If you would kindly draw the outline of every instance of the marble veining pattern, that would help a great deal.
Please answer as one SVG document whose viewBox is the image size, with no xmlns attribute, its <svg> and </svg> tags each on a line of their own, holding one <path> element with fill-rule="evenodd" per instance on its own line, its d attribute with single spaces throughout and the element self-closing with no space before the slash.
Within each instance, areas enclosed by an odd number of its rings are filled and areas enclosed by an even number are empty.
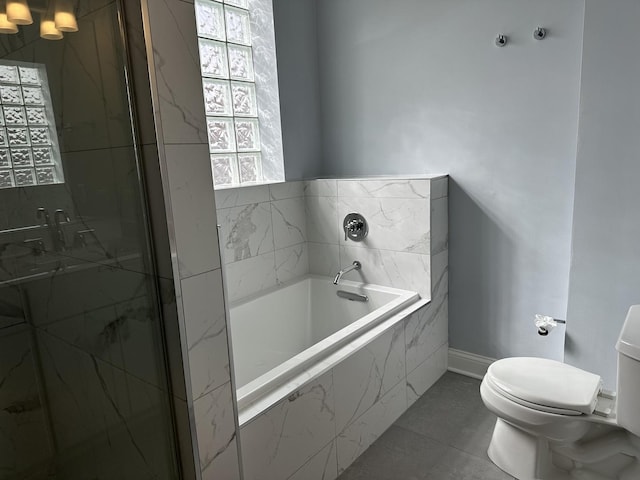
<svg viewBox="0 0 640 480">
<path fill-rule="evenodd" d="M 227 290 L 230 302 L 236 301 L 276 285 L 275 257 L 274 252 L 256 256 L 242 261 L 231 263 L 226 265 L 226 270 Z"/>
<path fill-rule="evenodd" d="M 200 457 L 200 466 L 203 480 L 226 479 L 233 480 L 240 479 L 238 459 L 237 438 L 235 430 L 231 391 L 231 382 L 226 384 L 194 401 L 194 414 L 199 423 L 197 430 L 197 438 Z"/>
<path fill-rule="evenodd" d="M 155 68 L 158 84 L 164 141 L 168 143 L 193 143 L 202 144 L 207 142 L 206 124 L 203 109 L 204 102 L 200 77 L 200 66 L 194 7 L 192 3 L 168 0 L 163 0 L 158 2 L 149 2 L 149 14 L 153 21 L 152 35 L 154 47 Z"/>
<path fill-rule="evenodd" d="M 338 216 L 338 201 L 337 197 L 323 196 L 307 196 L 305 199 L 305 213 L 307 220 L 307 237 L 310 242 L 333 244 L 339 244 L 343 234 L 342 227 L 342 220 Z"/>
<path fill-rule="evenodd" d="M 406 361 L 407 371 L 411 372 L 421 363 L 434 353 L 438 348 L 447 343 L 448 338 L 447 305 L 446 299 L 440 298 L 440 302 L 434 301 L 426 308 L 419 312 L 417 312 L 408 320 L 406 332 L 407 336 L 406 355 Z"/>
<path fill-rule="evenodd" d="M 275 257 L 276 275 L 277 283 L 281 284 L 305 275 L 309 270 L 308 253 L 306 243 L 300 243 L 300 244 L 278 250 L 275 251 Z"/>
<path fill-rule="evenodd" d="M 299 199 L 293 198 L 288 199 L 278 200 L 271 201 L 271 211 L 273 226 L 275 248 L 277 249 L 291 246 L 306 241 L 306 218 L 303 211 L 300 207 L 300 203 Z"/>
<path fill-rule="evenodd" d="M 382 285 L 387 285 L 399 288 L 418 292 L 422 298 L 429 299 L 431 295 L 430 278 L 430 256 L 426 255 L 403 252 L 396 252 L 385 250 L 369 249 L 350 246 L 340 246 L 340 265 L 347 265 L 358 259 L 362 264 L 362 269 L 354 274 L 353 279 L 360 279 L 365 282 Z"/>
<path fill-rule="evenodd" d="M 306 220 L 304 211 L 303 182 L 287 182 L 270 185 L 264 185 L 220 190 L 216 191 L 216 201 L 218 205 L 218 219 L 221 229 L 221 239 L 227 278 L 227 287 L 232 302 L 309 273 L 308 249 L 306 241 Z"/>
<path fill-rule="evenodd" d="M 279 478 L 286 479 L 324 447 L 335 436 L 334 423 L 334 401 L 332 376 L 330 371 L 293 394 L 287 399 L 242 427 L 241 436 L 245 476 L 246 480 L 261 480 L 267 478 Z"/>
<path fill-rule="evenodd" d="M 259 185 L 257 186 L 250 186 L 238 188 L 219 189 L 215 191 L 215 198 L 217 210 L 218 209 L 230 208 L 245 205 L 261 203 L 269 201 L 269 193 L 271 185 Z"/>
<path fill-rule="evenodd" d="M 407 390 L 407 395 L 408 407 L 416 401 L 439 379 L 447 369 L 448 357 L 448 343 L 444 343 L 440 348 L 417 367 L 413 371 L 408 373 L 406 382 Z"/>
<path fill-rule="evenodd" d="M 446 344 L 412 373 L 410 385 L 405 375 L 405 325 L 411 318 L 411 314 L 430 307 L 427 301 L 420 301 L 407 312 L 403 312 L 387 320 L 296 377 L 289 383 L 273 391 L 259 402 L 240 411 L 240 423 L 244 432 L 245 427 L 257 421 L 264 422 L 264 417 L 286 408 L 291 398 L 295 398 L 296 390 L 303 390 L 323 376 L 332 375 L 336 408 L 332 428 L 335 428 L 337 445 L 343 445 L 342 460 L 346 466 L 354 459 L 384 431 L 392 421 L 406 409 L 407 398 L 414 391 L 428 388 L 446 369 Z M 304 457 L 297 459 L 291 467 L 307 473 L 310 478 L 336 478 L 329 473 L 334 471 L 333 457 L 325 445 L 307 462 Z M 273 460 L 267 456 L 257 460 L 256 471 L 265 468 L 265 462 L 294 462 L 288 457 Z M 272 432 L 279 431 L 278 422 L 270 427 Z M 391 401 L 390 397 L 400 397 L 402 401 Z M 327 459 L 328 464 L 321 462 L 320 458 Z M 371 428 L 366 429 L 372 418 Z M 391 408 L 392 414 L 385 413 Z M 309 430 L 313 427 L 307 423 Z"/>
<path fill-rule="evenodd" d="M 429 199 L 430 195 L 430 187 L 433 183 L 429 180 L 423 179 L 410 180 L 410 179 L 384 180 L 338 180 L 338 196 L 346 198 L 393 198 L 416 199 Z"/>
<path fill-rule="evenodd" d="M 385 431 L 407 408 L 406 384 L 402 381 L 379 400 L 375 405 L 338 435 L 337 444 L 338 473 L 341 473 Z"/>
<path fill-rule="evenodd" d="M 446 238 L 446 232 L 434 230 L 446 229 L 446 187 L 441 178 L 434 191 L 441 203 L 430 209 L 431 180 L 401 181 L 329 180 L 302 182 L 304 197 L 297 196 L 300 187 L 281 185 L 270 191 L 272 206 L 285 196 L 305 205 L 306 241 L 280 250 L 276 239 L 276 282 L 281 281 L 279 256 L 288 249 L 306 245 L 310 272 L 332 276 L 339 267 L 357 259 L 363 262 L 362 271 L 352 273 L 352 279 L 417 291 L 432 302 L 422 303 L 409 313 L 375 327 L 361 339 L 344 347 L 263 399 L 240 412 L 242 431 L 253 432 L 241 441 L 254 444 L 244 451 L 246 472 L 254 472 L 246 478 L 260 478 L 259 471 L 263 477 L 303 479 L 334 478 L 354 461 L 418 396 L 426 391 L 444 372 L 447 364 L 448 280 L 446 242 L 437 239 Z M 400 224 L 413 218 L 423 232 L 400 247 L 396 240 L 388 240 L 398 251 L 370 245 L 342 244 L 341 220 L 337 210 L 341 207 L 361 211 L 371 205 L 371 211 L 383 216 L 391 210 L 391 223 Z M 296 389 L 303 391 L 328 374 L 332 376 L 332 384 L 336 407 L 332 422 L 335 434 L 322 444 L 315 439 L 304 441 L 298 433 L 305 428 L 310 432 L 316 432 L 316 416 L 311 412 L 305 420 L 296 415 L 296 422 L 301 423 L 294 434 L 290 434 L 290 394 L 295 401 Z M 413 251 L 411 244 L 418 244 L 424 253 Z M 258 445 L 266 446 L 270 453 L 258 452 Z M 274 219 L 274 239 L 284 232 L 277 232 Z"/>
<path fill-rule="evenodd" d="M 33 357 L 28 332 L 21 327 L 13 327 L 14 333 L 6 334 L 6 329 L 0 341 L 0 478 L 19 478 L 25 470 L 44 461 L 51 455 L 47 434 L 46 425 L 33 364 Z"/>
<path fill-rule="evenodd" d="M 368 198 L 346 197 L 338 197 L 338 218 L 342 219 L 349 213 L 354 211 L 360 213 L 366 218 L 369 225 L 369 233 L 362 243 L 345 240 L 344 236 L 340 235 L 340 244 L 366 248 L 372 248 L 423 254 L 429 254 L 430 250 L 429 211 L 429 199 Z"/>
<path fill-rule="evenodd" d="M 337 476 L 336 440 L 333 440 L 291 476 L 288 480 L 334 480 Z"/>
<path fill-rule="evenodd" d="M 336 431 L 340 432 L 372 406 L 380 400 L 382 396 L 405 377 L 404 340 L 404 321 L 393 328 L 352 355 L 334 368 L 334 378 L 336 401 Z"/>
<path fill-rule="evenodd" d="M 269 203 L 256 203 L 243 206 L 218 210 L 218 221 L 220 225 L 220 238 L 223 255 L 223 260 L 226 264 L 248 259 L 274 250 L 271 209 Z"/>
<path fill-rule="evenodd" d="M 334 179 L 315 179 L 317 180 L 305 181 L 304 184 L 304 193 L 305 197 L 315 196 L 332 197 L 338 197 L 338 181 Z"/>
<path fill-rule="evenodd" d="M 199 145 L 166 145 L 165 148 L 173 215 L 178 264 L 181 278 L 187 277 L 212 270 L 220 267 L 220 255 L 215 246 L 218 241 L 215 217 L 212 213 L 212 208 L 215 208 L 212 173 L 208 156 L 208 148 L 206 144 Z"/>
<path fill-rule="evenodd" d="M 294 198 L 300 198 L 304 197 L 304 182 L 300 181 L 294 181 L 288 182 L 277 183 L 269 185 L 269 191 L 271 200 L 280 200 Z"/>
<path fill-rule="evenodd" d="M 224 301 L 222 293 L 222 278 L 220 269 L 182 280 L 182 290 L 190 370 L 191 386 L 193 398 L 197 399 L 214 389 L 230 381 L 230 373 Z"/>
<path fill-rule="evenodd" d="M 130 375 L 41 331 L 37 336 L 43 357 L 43 368 L 56 442 L 61 449 L 72 451 L 92 444 L 104 453 L 104 457 L 94 457 L 92 463 L 82 466 L 83 474 L 94 475 L 96 479 L 111 475 L 119 476 L 120 463 L 108 462 L 110 455 L 125 459 L 127 472 L 137 474 L 139 478 L 152 478 L 170 471 L 163 438 L 154 438 L 149 436 L 154 430 L 149 423 L 150 419 L 165 418 L 163 392 L 157 388 L 141 381 Z"/>
</svg>

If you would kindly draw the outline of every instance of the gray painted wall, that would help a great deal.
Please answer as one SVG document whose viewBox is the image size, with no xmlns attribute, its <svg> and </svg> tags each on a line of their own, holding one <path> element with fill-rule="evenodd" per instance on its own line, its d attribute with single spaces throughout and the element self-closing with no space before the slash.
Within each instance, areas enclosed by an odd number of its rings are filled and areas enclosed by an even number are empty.
<svg viewBox="0 0 640 480">
<path fill-rule="evenodd" d="M 281 117 L 283 136 L 283 147 L 285 162 L 285 174 L 288 181 L 318 177 L 322 153 L 320 126 L 319 78 L 317 50 L 316 0 L 274 0 L 274 16 L 281 109 Z"/>
<path fill-rule="evenodd" d="M 629 305 L 640 303 L 640 201 L 638 197 L 640 172 L 640 32 L 637 27 L 640 20 L 640 4 L 635 0 L 615 0 L 611 2 L 587 0 L 585 14 L 584 47 L 573 234 L 573 253 L 570 281 L 566 361 L 602 375 L 610 388 L 615 387 L 616 357 L 615 344 Z"/>
<path fill-rule="evenodd" d="M 515 355 L 543 355 L 558 359 L 563 357 L 562 331 L 543 339 L 535 334 L 533 315 L 538 312 L 565 319 L 567 307 L 583 20 L 583 0 L 554 1 L 456 0 L 399 0 L 323 0 L 318 3 L 319 63 L 323 141 L 322 174 L 336 176 L 450 172 L 450 346 L 494 358 Z M 531 37 L 538 24 L 549 28 L 549 37 L 540 43 Z M 500 31 L 511 38 L 507 48 L 495 48 L 493 41 Z M 619 48 L 608 40 L 607 48 Z M 280 76 L 287 75 L 280 64 Z"/>
</svg>

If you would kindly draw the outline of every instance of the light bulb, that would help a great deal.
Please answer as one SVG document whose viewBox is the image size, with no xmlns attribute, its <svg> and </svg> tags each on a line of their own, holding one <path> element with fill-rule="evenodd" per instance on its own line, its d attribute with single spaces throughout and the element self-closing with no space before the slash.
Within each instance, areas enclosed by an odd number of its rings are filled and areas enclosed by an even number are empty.
<svg viewBox="0 0 640 480">
<path fill-rule="evenodd" d="M 17 25 L 29 25 L 33 23 L 33 19 L 29 8 L 26 0 L 7 0 L 6 7 L 6 12 L 8 21 Z"/>
<path fill-rule="evenodd" d="M 75 16 L 72 2 L 69 0 L 57 0 L 55 3 L 55 27 L 62 32 L 77 32 L 78 28 L 77 21 Z"/>
<path fill-rule="evenodd" d="M 14 34 L 18 32 L 18 28 L 17 25 L 9 21 L 7 18 L 6 12 L 2 5 L 0 8 L 0 33 L 7 34 Z"/>
<path fill-rule="evenodd" d="M 40 25 L 40 34 L 41 38 L 49 40 L 59 40 L 63 38 L 63 33 L 56 28 L 54 20 L 42 18 Z"/>
</svg>

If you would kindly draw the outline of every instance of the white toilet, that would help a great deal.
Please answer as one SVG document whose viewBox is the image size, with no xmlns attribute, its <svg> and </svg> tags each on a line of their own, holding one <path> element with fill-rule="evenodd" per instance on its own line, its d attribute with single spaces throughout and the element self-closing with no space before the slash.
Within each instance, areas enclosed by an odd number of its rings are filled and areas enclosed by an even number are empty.
<svg viewBox="0 0 640 480">
<path fill-rule="evenodd" d="M 481 395 L 486 407 L 498 416 L 488 451 L 489 458 L 501 469 L 520 480 L 640 480 L 640 305 L 630 307 L 617 344 L 618 356 L 618 393 L 604 391 L 599 376 L 559 362 L 545 359 L 520 357 L 501 359 L 490 366 L 481 384 Z"/>
</svg>

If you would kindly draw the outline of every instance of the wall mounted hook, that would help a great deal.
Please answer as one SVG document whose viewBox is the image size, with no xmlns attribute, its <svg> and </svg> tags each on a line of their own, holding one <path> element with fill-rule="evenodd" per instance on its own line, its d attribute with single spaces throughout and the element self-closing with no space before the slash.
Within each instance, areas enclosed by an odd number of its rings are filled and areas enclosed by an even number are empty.
<svg viewBox="0 0 640 480">
<path fill-rule="evenodd" d="M 547 34 L 547 33 L 546 29 L 541 27 L 537 27 L 534 31 L 533 35 L 534 39 L 539 40 L 541 40 L 545 38 Z"/>
<path fill-rule="evenodd" d="M 506 35 L 502 34 L 498 34 L 498 35 L 495 40 L 495 42 L 496 46 L 501 47 L 507 46 L 506 45 L 508 41 L 508 37 Z"/>
</svg>

